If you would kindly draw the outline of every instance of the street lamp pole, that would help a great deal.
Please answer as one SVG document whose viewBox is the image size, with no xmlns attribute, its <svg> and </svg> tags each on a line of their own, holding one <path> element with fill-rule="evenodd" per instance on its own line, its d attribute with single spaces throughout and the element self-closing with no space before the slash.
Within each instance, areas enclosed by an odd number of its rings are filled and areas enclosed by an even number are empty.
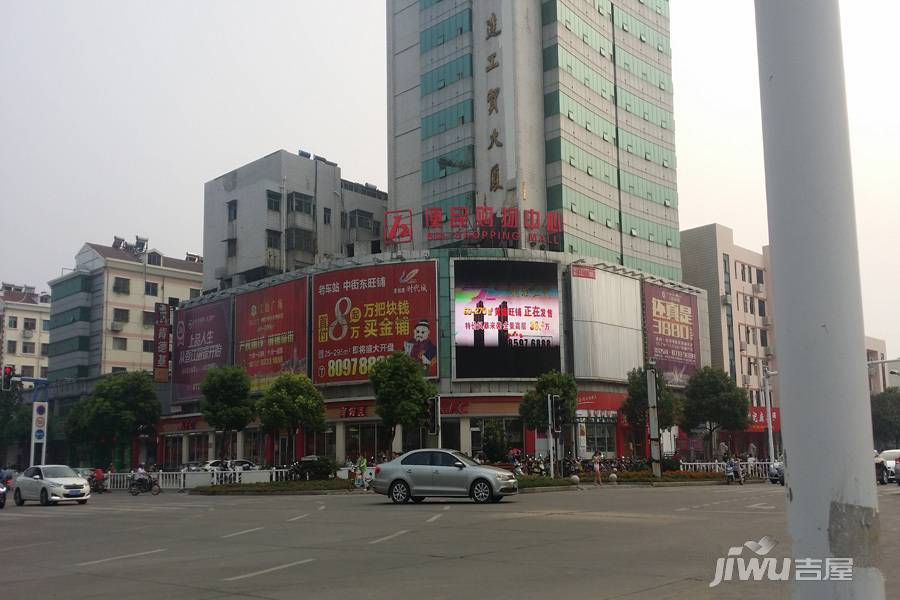
<svg viewBox="0 0 900 600">
<path fill-rule="evenodd" d="M 770 376 L 779 374 L 777 371 L 771 371 L 768 366 L 764 366 L 764 389 L 766 412 L 766 421 L 768 436 L 768 456 L 770 463 L 775 460 L 773 431 L 772 412 L 772 401 L 770 383 Z"/>
</svg>

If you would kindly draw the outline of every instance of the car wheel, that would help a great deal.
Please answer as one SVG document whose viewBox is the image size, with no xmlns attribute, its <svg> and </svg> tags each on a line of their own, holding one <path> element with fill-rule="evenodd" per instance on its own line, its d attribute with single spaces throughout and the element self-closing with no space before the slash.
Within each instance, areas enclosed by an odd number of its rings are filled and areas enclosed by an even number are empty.
<svg viewBox="0 0 900 600">
<path fill-rule="evenodd" d="M 5 494 L 4 496 L 0 496 L 0 509 L 6 508 L 5 507 L 6 499 Z"/>
<path fill-rule="evenodd" d="M 49 501 L 49 497 L 46 488 L 45 488 L 41 490 L 40 495 L 40 503 L 42 506 L 46 506 L 50 504 Z"/>
<path fill-rule="evenodd" d="M 483 479 L 478 479 L 472 484 L 471 493 L 472 499 L 477 503 L 486 503 L 490 502 L 493 496 L 492 489 L 489 482 Z"/>
<path fill-rule="evenodd" d="M 25 500 L 22 497 L 20 489 L 15 489 L 14 494 L 14 502 L 16 506 L 22 506 L 25 504 Z"/>
<path fill-rule="evenodd" d="M 881 483 L 885 485 L 889 483 L 889 477 L 886 469 L 883 469 L 881 473 Z"/>
<path fill-rule="evenodd" d="M 87 504 L 87 500 L 77 500 L 77 502 L 79 505 L 83 505 Z"/>
<path fill-rule="evenodd" d="M 412 501 L 417 504 L 423 502 L 425 498 L 426 497 L 421 496 L 417 496 L 411 498 Z"/>
<path fill-rule="evenodd" d="M 390 490 L 390 496 L 393 502 L 397 504 L 402 504 L 408 502 L 410 498 L 410 490 L 408 485 L 403 481 L 399 480 L 392 483 Z"/>
<path fill-rule="evenodd" d="M 157 495 L 160 493 L 161 489 L 159 485 L 154 483 L 150 490 L 152 495 Z"/>
<path fill-rule="evenodd" d="M 130 495 L 137 496 L 140 492 L 136 485 L 132 484 L 129 488 Z"/>
</svg>

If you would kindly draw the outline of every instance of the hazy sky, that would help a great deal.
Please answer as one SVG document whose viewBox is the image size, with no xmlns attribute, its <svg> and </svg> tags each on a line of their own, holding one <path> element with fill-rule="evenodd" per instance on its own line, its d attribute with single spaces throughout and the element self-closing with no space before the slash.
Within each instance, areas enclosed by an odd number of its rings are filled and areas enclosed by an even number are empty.
<svg viewBox="0 0 900 600">
<path fill-rule="evenodd" d="M 345 178 L 386 186 L 385 7 L 379 0 L 336 1 L 288 0 L 253 2 L 230 0 L 81 1 L 77 2 L 0 0 L 0 212 L 2 222 L 0 279 L 42 287 L 72 262 L 83 241 L 110 243 L 113 236 L 149 236 L 151 245 L 173 256 L 201 251 L 203 182 L 278 149 L 308 149 L 340 164 Z M 682 229 L 717 221 L 735 229 L 736 243 L 758 250 L 767 240 L 767 233 L 753 5 L 750 1 L 671 0 L 678 180 Z M 900 169 L 896 151 L 900 122 L 892 117 L 900 86 L 885 57 L 895 53 L 893 39 L 877 23 L 900 23 L 900 2 L 844 1 L 843 31 L 866 328 L 869 335 L 886 338 L 891 357 L 900 349 L 900 255 L 898 242 Z"/>
</svg>

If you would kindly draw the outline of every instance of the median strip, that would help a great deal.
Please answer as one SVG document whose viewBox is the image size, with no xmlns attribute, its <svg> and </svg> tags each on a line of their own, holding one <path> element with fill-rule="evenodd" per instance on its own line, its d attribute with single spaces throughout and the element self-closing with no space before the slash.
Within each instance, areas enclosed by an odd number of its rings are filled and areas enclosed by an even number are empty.
<svg viewBox="0 0 900 600">
<path fill-rule="evenodd" d="M 111 557 L 76 564 L 75 566 L 81 567 L 82 566 L 87 566 L 104 563 L 112 561 L 133 558 L 164 552 L 166 549 L 158 549 L 150 551 Z"/>
<path fill-rule="evenodd" d="M 369 542 L 370 545 L 377 544 L 381 542 L 389 540 L 400 536 L 408 532 L 410 530 L 402 530 L 378 539 Z"/>
<path fill-rule="evenodd" d="M 315 559 L 310 558 L 266 569 L 259 571 L 237 576 L 226 578 L 222 581 L 230 582 L 240 580 L 257 576 L 303 564 L 306 564 L 314 561 Z"/>
<path fill-rule="evenodd" d="M 251 529 L 240 531 L 225 535 L 221 536 L 223 540 L 224 539 L 233 537 L 253 532 L 258 531 L 264 529 L 264 527 L 258 527 Z"/>
</svg>

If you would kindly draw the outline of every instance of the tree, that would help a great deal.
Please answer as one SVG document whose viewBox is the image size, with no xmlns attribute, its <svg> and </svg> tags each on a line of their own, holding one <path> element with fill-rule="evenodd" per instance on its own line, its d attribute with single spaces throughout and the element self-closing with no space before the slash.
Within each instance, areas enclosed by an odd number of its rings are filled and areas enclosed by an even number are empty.
<svg viewBox="0 0 900 600">
<path fill-rule="evenodd" d="M 422 364 L 403 352 L 396 352 L 388 358 L 377 363 L 370 374 L 375 394 L 375 412 L 381 419 L 383 424 L 390 432 L 390 439 L 393 440 L 397 425 L 401 425 L 405 428 L 418 429 L 424 420 L 426 399 L 436 395 L 437 391 L 434 385 L 425 379 L 425 371 Z"/>
<path fill-rule="evenodd" d="M 505 459 L 508 446 L 506 432 L 502 422 L 493 420 L 485 420 L 482 432 L 482 447 L 488 461 L 494 463 L 501 462 Z"/>
<path fill-rule="evenodd" d="M 21 384 L 13 381 L 13 389 L 6 391 L 0 391 L 0 454 L 5 456 L 8 446 L 15 445 L 20 448 L 28 444 L 30 437 L 32 414 L 32 407 L 28 404 L 24 403 L 21 396 Z"/>
<path fill-rule="evenodd" d="M 67 439 L 92 451 L 92 459 L 105 461 L 110 456 L 109 451 L 118 444 L 129 440 L 140 433 L 153 430 L 161 414 L 161 406 L 156 394 L 151 376 L 148 372 L 136 371 L 105 376 L 97 382 L 90 395 L 78 401 L 73 407 L 66 419 L 65 428 Z M 99 449 L 101 456 L 96 455 Z"/>
<path fill-rule="evenodd" d="M 632 370 L 628 373 L 628 395 L 622 405 L 621 410 L 630 424 L 632 440 L 636 449 L 643 447 L 646 429 L 649 423 L 649 407 L 646 371 L 640 367 Z M 676 397 L 668 387 L 661 373 L 656 371 L 657 418 L 660 431 L 666 430 L 675 425 L 679 408 Z"/>
<path fill-rule="evenodd" d="M 872 396 L 871 401 L 873 436 L 877 447 L 883 447 L 886 443 L 894 448 L 900 447 L 900 387 L 891 387 L 883 392 Z"/>
<path fill-rule="evenodd" d="M 530 429 L 545 431 L 549 427 L 547 397 L 549 395 L 559 395 L 563 405 L 561 426 L 574 423 L 577 404 L 577 387 L 574 377 L 569 374 L 552 370 L 539 376 L 534 388 L 525 394 L 519 408 L 519 412 L 525 426 Z"/>
<path fill-rule="evenodd" d="M 325 425 L 325 410 L 324 399 L 321 393 L 313 384 L 309 378 L 302 374 L 285 373 L 279 375 L 256 402 L 256 412 L 264 429 L 274 434 L 284 430 L 293 431 L 301 427 L 314 431 L 321 431 Z"/>
<path fill-rule="evenodd" d="M 708 443 L 709 456 L 713 455 L 712 442 L 713 433 L 717 430 L 742 431 L 749 425 L 749 402 L 745 390 L 738 387 L 728 374 L 723 370 L 710 367 L 703 367 L 692 375 L 685 390 L 685 400 L 680 425 L 688 430 L 703 426 L 706 431 L 704 436 Z"/>
<path fill-rule="evenodd" d="M 254 418 L 254 404 L 250 397 L 250 378 L 242 367 L 234 366 L 224 366 L 209 369 L 201 385 L 202 397 L 200 407 L 205 420 L 213 427 L 224 432 L 224 442 L 220 458 L 224 458 L 230 444 L 231 432 L 243 430 Z"/>
</svg>

